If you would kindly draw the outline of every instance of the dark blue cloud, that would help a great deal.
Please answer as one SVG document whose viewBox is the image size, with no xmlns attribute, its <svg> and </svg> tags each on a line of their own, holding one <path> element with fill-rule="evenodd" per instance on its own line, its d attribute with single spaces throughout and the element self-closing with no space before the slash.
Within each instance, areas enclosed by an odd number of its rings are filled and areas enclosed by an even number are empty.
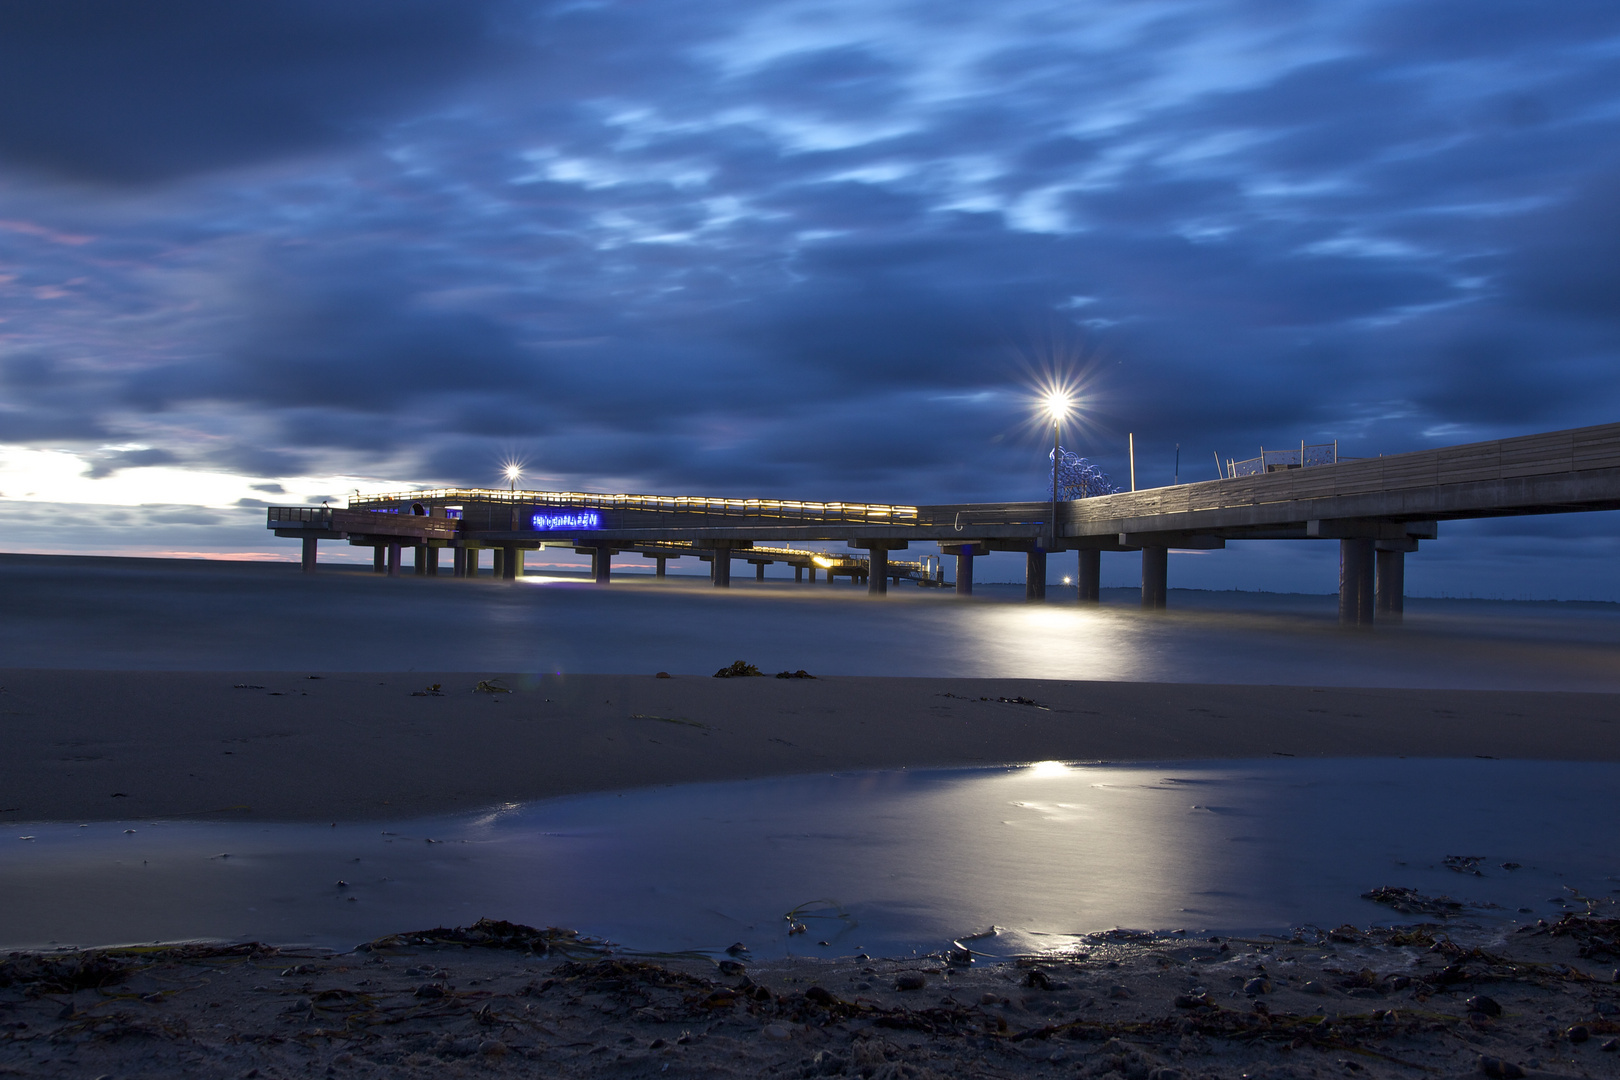
<svg viewBox="0 0 1620 1080">
<path fill-rule="evenodd" d="M 310 0 L 151 0 L 134 5 L 113 0 L 18 0 L 0 7 L 0 159 L 93 181 L 121 183 L 148 181 L 320 148 L 353 139 L 500 57 L 494 5 L 486 0 L 349 0 L 336 4 Z"/>
</svg>

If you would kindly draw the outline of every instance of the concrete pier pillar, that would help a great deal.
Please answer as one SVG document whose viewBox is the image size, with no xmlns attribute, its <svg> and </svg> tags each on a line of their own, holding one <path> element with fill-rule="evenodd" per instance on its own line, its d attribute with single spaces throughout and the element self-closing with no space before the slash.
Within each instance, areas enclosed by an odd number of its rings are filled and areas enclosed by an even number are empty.
<svg viewBox="0 0 1620 1080">
<path fill-rule="evenodd" d="M 956 555 L 956 573 L 955 590 L 958 595 L 971 595 L 973 591 L 973 568 L 974 556 L 971 549 L 965 549 Z"/>
<path fill-rule="evenodd" d="M 437 576 L 440 568 L 440 548 L 427 544 L 424 549 L 424 554 L 426 565 L 426 575 L 431 576 Z"/>
<path fill-rule="evenodd" d="M 470 579 L 475 579 L 479 573 L 480 553 L 481 549 L 475 548 L 467 548 L 464 555 L 465 565 L 465 576 Z"/>
<path fill-rule="evenodd" d="M 603 585 L 609 584 L 611 579 L 611 565 L 612 549 L 605 546 L 597 545 L 592 548 L 592 571 L 593 579 L 596 584 Z"/>
<path fill-rule="evenodd" d="M 817 579 L 817 571 L 818 569 L 813 563 L 807 567 L 808 575 L 808 582 L 814 584 Z"/>
<path fill-rule="evenodd" d="M 315 572 L 317 564 L 317 548 L 318 540 L 314 537 L 302 537 L 301 571 L 307 574 Z"/>
<path fill-rule="evenodd" d="M 795 576 L 795 582 L 803 582 L 804 566 L 794 566 Z"/>
<path fill-rule="evenodd" d="M 1047 551 L 1037 548 L 1026 552 L 1026 601 L 1044 600 L 1046 595 Z"/>
<path fill-rule="evenodd" d="M 378 544 L 374 548 L 374 572 L 380 574 L 386 573 L 386 546 Z"/>
<path fill-rule="evenodd" d="M 1376 618 L 1380 620 L 1402 621 L 1404 612 L 1404 564 L 1405 552 L 1401 550 L 1384 550 L 1380 548 L 1376 553 Z"/>
<path fill-rule="evenodd" d="M 412 544 L 412 570 L 415 575 L 422 576 L 426 574 L 426 560 L 425 555 L 426 545 L 420 544 Z"/>
<path fill-rule="evenodd" d="M 504 576 L 503 572 L 504 568 L 504 548 L 494 548 L 492 551 L 492 574 L 496 579 L 500 579 Z"/>
<path fill-rule="evenodd" d="M 1167 587 L 1168 549 L 1164 547 L 1152 546 L 1142 548 L 1141 604 L 1144 609 L 1162 609 L 1166 607 L 1167 599 Z"/>
<path fill-rule="evenodd" d="M 659 578 L 666 578 L 666 569 L 667 559 L 664 557 L 658 557 L 655 561 L 655 576 Z"/>
<path fill-rule="evenodd" d="M 513 545 L 506 545 L 502 551 L 501 568 L 501 576 L 503 580 L 514 580 L 522 575 L 523 555 L 523 549 Z"/>
<path fill-rule="evenodd" d="M 401 567 L 401 545 L 397 543 L 389 543 L 387 547 L 387 575 L 391 577 L 398 577 Z"/>
<path fill-rule="evenodd" d="M 764 581 L 765 577 L 765 564 L 762 562 L 755 564 L 756 574 L 756 581 Z"/>
<path fill-rule="evenodd" d="M 716 588 L 729 588 L 730 582 L 730 573 L 731 551 L 726 548 L 719 548 L 714 551 L 713 570 L 713 583 Z"/>
<path fill-rule="evenodd" d="M 1370 625 L 1374 622 L 1375 554 L 1374 541 L 1370 539 L 1341 539 L 1341 559 L 1339 617 L 1340 625 Z"/>
<path fill-rule="evenodd" d="M 465 577 L 466 564 L 464 548 L 457 547 L 452 549 L 452 575 L 457 578 Z"/>
<path fill-rule="evenodd" d="M 1077 582 L 1077 600 L 1082 603 L 1100 603 L 1100 550 L 1079 550 L 1078 555 Z"/>
<path fill-rule="evenodd" d="M 867 582 L 869 595 L 877 596 L 886 595 L 888 582 L 887 573 L 888 550 L 874 545 L 869 551 L 869 568 Z"/>
</svg>

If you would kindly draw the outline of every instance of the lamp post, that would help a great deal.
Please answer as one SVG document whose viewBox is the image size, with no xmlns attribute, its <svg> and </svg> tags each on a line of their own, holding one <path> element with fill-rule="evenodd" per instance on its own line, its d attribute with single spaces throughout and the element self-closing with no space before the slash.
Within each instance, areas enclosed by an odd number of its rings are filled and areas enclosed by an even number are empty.
<svg viewBox="0 0 1620 1080">
<path fill-rule="evenodd" d="M 518 511 L 515 499 L 515 481 L 521 476 L 521 467 L 514 462 L 505 466 L 504 473 L 509 482 L 509 491 L 514 497 L 511 501 L 511 527 L 514 532 L 518 530 Z"/>
<path fill-rule="evenodd" d="M 1059 497 L 1058 478 L 1060 458 L 1060 422 L 1068 413 L 1072 405 L 1071 399 L 1067 395 L 1060 392 L 1053 392 L 1046 397 L 1046 409 L 1052 420 L 1053 432 L 1051 507 L 1051 527 L 1052 549 L 1056 549 L 1059 526 L 1058 521 L 1058 505 Z"/>
</svg>

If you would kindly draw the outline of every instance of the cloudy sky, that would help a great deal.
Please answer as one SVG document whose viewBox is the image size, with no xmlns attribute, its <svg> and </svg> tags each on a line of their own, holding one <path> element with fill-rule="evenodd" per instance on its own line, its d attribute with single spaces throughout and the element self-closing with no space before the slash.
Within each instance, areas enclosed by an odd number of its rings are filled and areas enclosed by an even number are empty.
<svg viewBox="0 0 1620 1080">
<path fill-rule="evenodd" d="M 1216 459 L 1335 439 L 1345 455 L 1386 453 L 1620 419 L 1620 8 L 1611 1 L 1158 0 L 508 2 L 504 0 L 18 0 L 0 7 L 0 546 L 7 550 L 289 552 L 264 534 L 258 506 L 410 484 L 493 484 L 504 459 L 525 460 L 530 486 L 916 502 L 1040 497 L 1047 453 L 1028 416 L 1032 382 L 1054 369 L 1084 385 L 1087 412 L 1066 441 L 1120 478 L 1132 431 L 1143 485 L 1182 479 L 1213 478 Z M 1620 598 L 1620 521 L 1598 515 L 1451 527 L 1409 567 L 1413 591 Z M 1183 584 L 1328 588 L 1329 549 L 1285 555 L 1298 581 L 1247 550 L 1184 560 Z"/>
</svg>

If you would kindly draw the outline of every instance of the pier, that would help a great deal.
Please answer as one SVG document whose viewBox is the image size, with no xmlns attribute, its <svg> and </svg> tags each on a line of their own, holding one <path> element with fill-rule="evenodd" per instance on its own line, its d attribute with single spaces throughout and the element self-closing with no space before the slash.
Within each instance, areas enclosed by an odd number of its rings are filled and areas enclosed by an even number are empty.
<svg viewBox="0 0 1620 1080">
<path fill-rule="evenodd" d="M 1234 539 L 1335 540 L 1340 547 L 1340 620 L 1354 626 L 1401 618 L 1405 556 L 1438 537 L 1440 521 L 1620 509 L 1620 423 L 1372 458 L 1353 459 L 1055 503 L 1037 502 L 907 505 L 487 489 L 442 489 L 361 495 L 344 508 L 275 506 L 267 510 L 267 526 L 278 536 L 302 540 L 304 571 L 314 572 L 320 539 L 373 548 L 376 572 L 400 575 L 404 548 L 411 548 L 414 574 L 438 575 L 442 548 L 451 550 L 451 574 L 474 578 L 490 550 L 496 578 L 520 576 L 525 551 L 566 547 L 591 556 L 594 581 L 610 583 L 612 556 L 629 552 L 654 561 L 661 577 L 671 559 L 692 558 L 708 563 L 714 586 L 729 587 L 733 560 L 754 566 L 757 579 L 772 562 L 792 565 L 798 581 L 846 579 L 882 596 L 892 582 L 943 586 L 943 559 L 955 559 L 955 591 L 971 594 L 974 558 L 995 551 L 1022 552 L 1026 560 L 1026 598 L 1045 600 L 1048 558 L 1071 552 L 1077 557 L 1075 600 L 1097 602 L 1102 552 L 1141 552 L 1143 608 L 1165 607 L 1170 549 L 1218 549 Z M 793 545 L 842 541 L 849 553 L 826 553 Z M 921 558 L 891 559 L 902 550 Z"/>
</svg>

